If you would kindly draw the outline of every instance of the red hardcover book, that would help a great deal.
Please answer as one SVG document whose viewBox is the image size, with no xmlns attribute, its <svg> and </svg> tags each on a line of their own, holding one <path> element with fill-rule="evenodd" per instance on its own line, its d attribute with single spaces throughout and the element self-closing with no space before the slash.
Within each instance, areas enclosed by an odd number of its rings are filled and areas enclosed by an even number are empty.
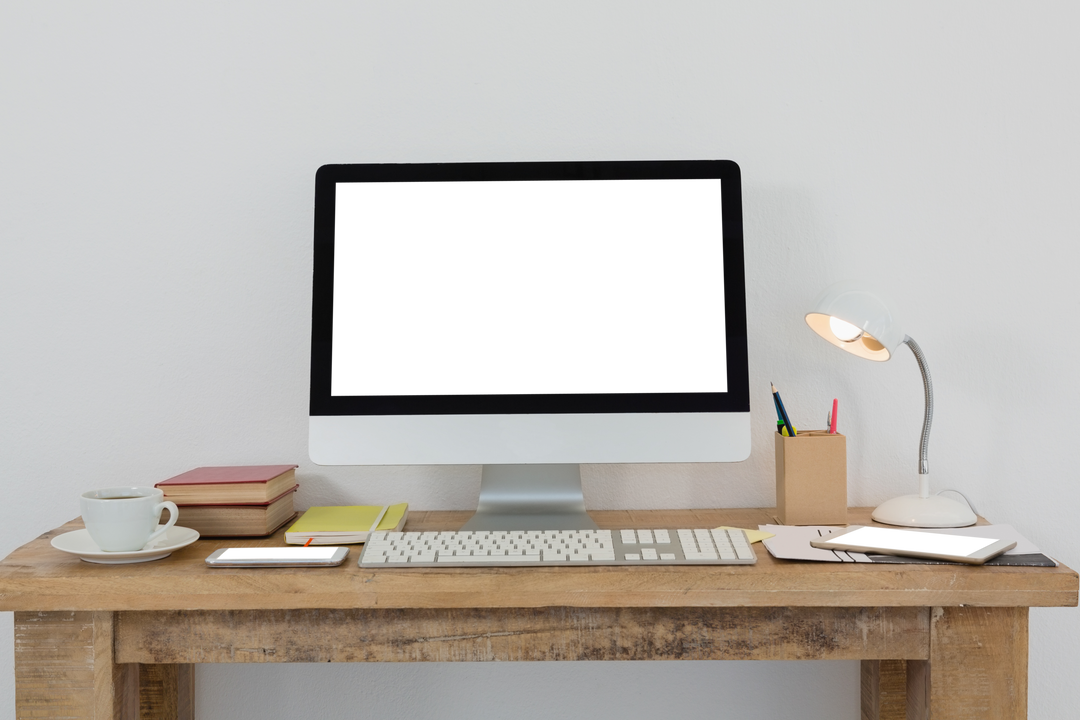
<svg viewBox="0 0 1080 720">
<path fill-rule="evenodd" d="M 154 486 L 162 489 L 166 498 L 180 505 L 213 504 L 270 503 L 295 485 L 295 470 L 298 465 L 265 465 L 255 466 L 199 467 L 158 483 Z"/>
<path fill-rule="evenodd" d="M 298 486 L 293 486 L 277 497 L 268 502 L 229 504 L 198 504 L 190 505 L 178 504 L 179 515 L 177 524 L 197 530 L 201 536 L 266 536 L 290 521 L 297 514 L 294 508 L 293 497 Z"/>
</svg>

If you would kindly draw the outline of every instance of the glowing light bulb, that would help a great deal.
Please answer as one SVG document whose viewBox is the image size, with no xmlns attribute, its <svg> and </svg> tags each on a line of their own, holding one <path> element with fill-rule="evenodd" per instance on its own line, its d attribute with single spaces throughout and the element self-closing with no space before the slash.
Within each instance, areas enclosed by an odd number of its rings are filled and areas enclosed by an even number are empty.
<svg viewBox="0 0 1080 720">
<path fill-rule="evenodd" d="M 830 317 L 829 323 L 830 329 L 836 338 L 843 342 L 852 342 L 863 335 L 863 330 L 852 324 L 835 317 Z"/>
</svg>

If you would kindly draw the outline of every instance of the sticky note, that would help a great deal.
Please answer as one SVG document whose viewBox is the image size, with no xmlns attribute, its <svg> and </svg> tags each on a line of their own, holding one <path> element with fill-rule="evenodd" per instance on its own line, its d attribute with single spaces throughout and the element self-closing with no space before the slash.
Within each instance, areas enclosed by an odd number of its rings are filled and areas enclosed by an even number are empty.
<svg viewBox="0 0 1080 720">
<path fill-rule="evenodd" d="M 752 544 L 774 536 L 773 534 L 765 531 L 740 528 L 734 528 L 730 526 L 720 526 L 715 529 L 738 529 L 743 530 L 747 537 L 749 542 Z"/>
</svg>

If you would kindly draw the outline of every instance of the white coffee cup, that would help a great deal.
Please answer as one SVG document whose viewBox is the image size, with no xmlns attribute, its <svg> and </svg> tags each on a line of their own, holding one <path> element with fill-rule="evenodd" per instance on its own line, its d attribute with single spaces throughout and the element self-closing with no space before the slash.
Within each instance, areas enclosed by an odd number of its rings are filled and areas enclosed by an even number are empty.
<svg viewBox="0 0 1080 720">
<path fill-rule="evenodd" d="M 138 551 L 148 547 L 160 538 L 178 519 L 178 508 L 173 502 L 164 500 L 163 490 L 151 487 L 113 487 L 83 493 L 81 497 L 81 508 L 84 524 L 91 537 L 101 550 L 109 552 L 123 552 Z M 168 522 L 162 527 L 158 528 L 161 512 L 167 508 L 170 515 Z"/>
</svg>

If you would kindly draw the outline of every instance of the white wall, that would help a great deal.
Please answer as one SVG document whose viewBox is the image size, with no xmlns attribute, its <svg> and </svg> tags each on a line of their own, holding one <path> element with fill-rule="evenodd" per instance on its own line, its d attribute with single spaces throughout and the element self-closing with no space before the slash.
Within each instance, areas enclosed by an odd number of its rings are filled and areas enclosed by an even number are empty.
<svg viewBox="0 0 1080 720">
<path fill-rule="evenodd" d="M 117 2 L 0 4 L 0 464 L 4 469 L 0 554 L 76 516 L 79 491 L 118 482 L 150 484 L 197 465 L 298 462 L 302 505 L 408 499 L 415 508 L 466 508 L 476 501 L 477 468 L 319 468 L 306 459 L 306 409 L 313 173 L 326 162 L 593 159 L 732 158 L 744 168 L 751 381 L 756 414 L 753 456 L 741 466 L 588 468 L 586 494 L 594 508 L 756 506 L 773 504 L 770 380 L 781 386 L 797 426 L 820 424 L 833 396 L 841 398 L 841 429 L 849 435 L 850 503 L 868 506 L 914 488 L 923 394 L 910 352 L 882 366 L 845 356 L 813 336 L 800 319 L 806 304 L 827 283 L 854 275 L 886 289 L 930 360 L 938 407 L 930 449 L 935 488 L 959 488 L 991 519 L 1012 524 L 1071 567 L 1080 566 L 1073 418 L 1079 405 L 1076 203 L 1080 192 L 1080 46 L 1074 40 L 1080 12 L 1074 3 L 938 2 L 591 2 Z M 756 715 L 857 718 L 857 663 L 820 663 L 464 666 L 202 667 L 197 673 L 201 718 L 271 717 L 313 702 L 320 717 L 344 719 L 369 702 L 387 719 L 461 716 L 734 717 Z M 1030 716 L 1047 719 L 1072 715 L 1071 682 L 1080 666 L 1080 612 L 1038 608 L 1031 613 Z M 13 717 L 10 614 L 0 634 L 0 718 Z"/>
</svg>

